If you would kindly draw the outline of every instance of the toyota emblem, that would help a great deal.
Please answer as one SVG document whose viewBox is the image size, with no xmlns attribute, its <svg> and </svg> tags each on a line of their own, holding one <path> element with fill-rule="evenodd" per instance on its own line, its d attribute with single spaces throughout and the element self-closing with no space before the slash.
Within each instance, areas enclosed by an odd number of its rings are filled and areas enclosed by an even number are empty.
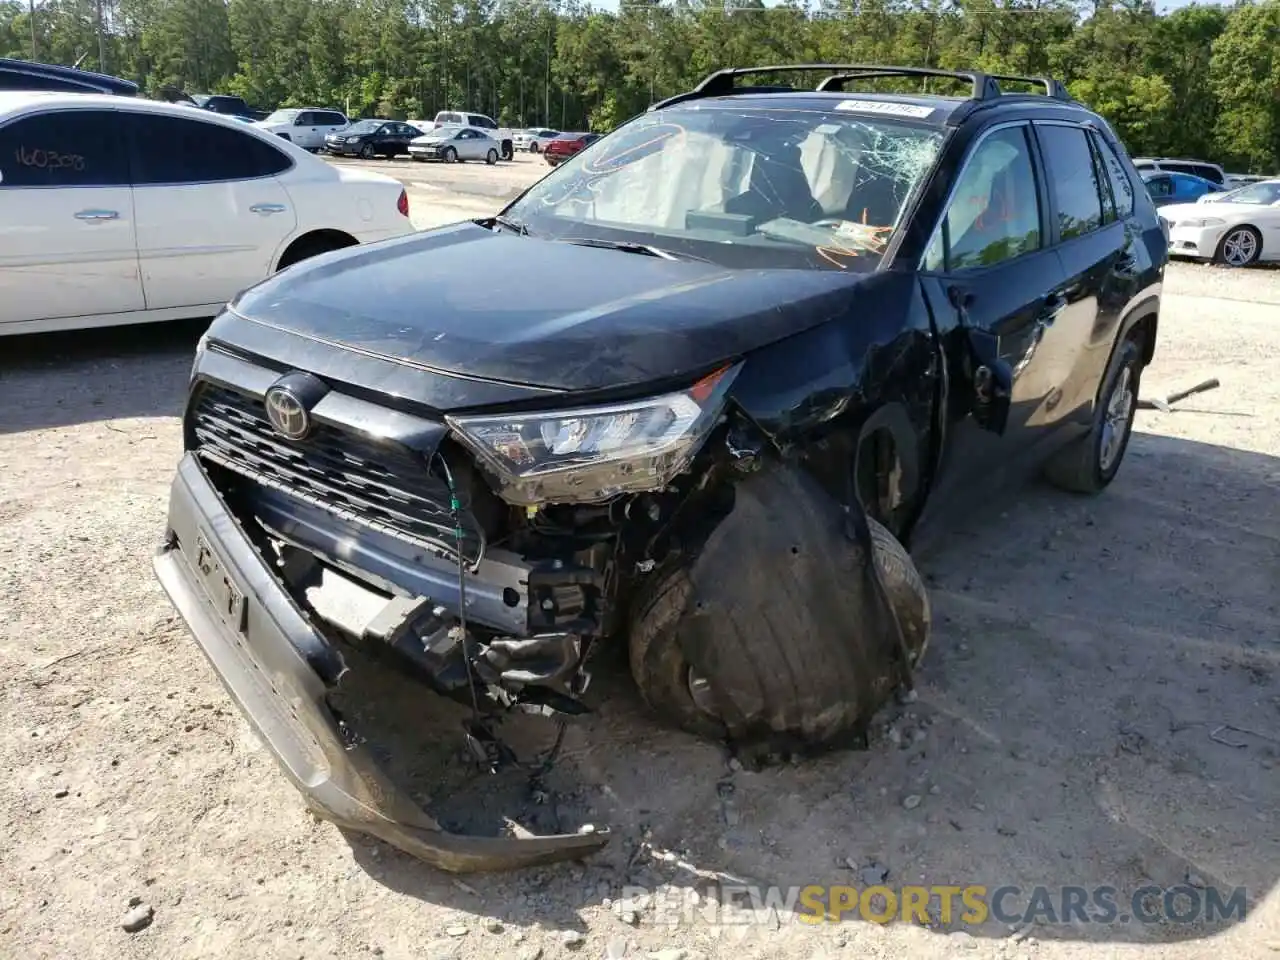
<svg viewBox="0 0 1280 960">
<path fill-rule="evenodd" d="M 288 439 L 297 441 L 305 438 L 312 428 L 311 417 L 301 401 L 286 385 L 276 385 L 269 388 L 265 396 L 265 403 L 268 419 L 276 431 Z"/>
</svg>

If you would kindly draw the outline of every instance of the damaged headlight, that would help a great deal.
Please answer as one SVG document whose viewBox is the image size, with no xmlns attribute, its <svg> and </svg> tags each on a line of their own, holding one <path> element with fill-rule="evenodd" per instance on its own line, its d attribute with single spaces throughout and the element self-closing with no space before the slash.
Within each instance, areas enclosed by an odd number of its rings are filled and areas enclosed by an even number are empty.
<svg viewBox="0 0 1280 960">
<path fill-rule="evenodd" d="M 729 387 L 740 367 L 723 367 L 687 389 L 641 400 L 562 411 L 483 416 L 447 417 L 450 426 L 502 483 L 498 493 L 507 502 L 520 505 L 601 501 L 622 493 L 661 489 L 688 466 L 719 417 Z"/>
</svg>

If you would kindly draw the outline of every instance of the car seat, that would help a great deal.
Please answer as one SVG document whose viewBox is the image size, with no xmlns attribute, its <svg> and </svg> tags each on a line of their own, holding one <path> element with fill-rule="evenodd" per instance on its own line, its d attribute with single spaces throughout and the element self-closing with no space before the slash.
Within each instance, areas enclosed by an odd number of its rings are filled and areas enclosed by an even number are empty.
<svg viewBox="0 0 1280 960">
<path fill-rule="evenodd" d="M 779 218 L 786 218 L 810 224 L 822 218 L 822 207 L 815 198 L 802 166 L 799 147 L 788 146 L 770 156 L 760 153 L 754 154 L 747 190 L 723 204 L 726 213 L 750 216 L 763 221 Z"/>
</svg>

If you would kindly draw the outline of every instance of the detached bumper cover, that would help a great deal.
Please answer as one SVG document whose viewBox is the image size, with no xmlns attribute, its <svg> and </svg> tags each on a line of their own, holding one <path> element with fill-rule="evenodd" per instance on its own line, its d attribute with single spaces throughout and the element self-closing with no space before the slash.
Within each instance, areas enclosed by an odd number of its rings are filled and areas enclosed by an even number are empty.
<svg viewBox="0 0 1280 960">
<path fill-rule="evenodd" d="M 452 872 L 503 870 L 584 857 L 608 844 L 608 830 L 538 837 L 471 837 L 447 833 L 386 776 L 363 745 L 351 746 L 326 700 L 327 684 L 336 684 L 346 669 L 341 656 L 313 627 L 278 582 L 216 492 L 199 462 L 189 453 L 180 464 L 172 487 L 168 536 L 153 564 L 160 582 L 234 700 L 316 814 L 345 828 L 372 835 L 437 867 Z M 215 603 L 208 585 L 222 578 L 232 587 Z"/>
</svg>

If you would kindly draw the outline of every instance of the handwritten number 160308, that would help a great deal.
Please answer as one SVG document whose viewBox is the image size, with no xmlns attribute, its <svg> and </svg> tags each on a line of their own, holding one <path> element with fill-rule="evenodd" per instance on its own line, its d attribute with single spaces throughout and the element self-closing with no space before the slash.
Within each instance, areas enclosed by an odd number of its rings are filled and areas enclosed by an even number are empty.
<svg viewBox="0 0 1280 960">
<path fill-rule="evenodd" d="M 29 150 L 20 146 L 15 149 L 16 162 L 20 165 L 39 169 L 58 170 L 70 170 L 76 172 L 82 172 L 85 168 L 85 159 L 82 155 L 65 153 L 37 148 Z"/>
</svg>

